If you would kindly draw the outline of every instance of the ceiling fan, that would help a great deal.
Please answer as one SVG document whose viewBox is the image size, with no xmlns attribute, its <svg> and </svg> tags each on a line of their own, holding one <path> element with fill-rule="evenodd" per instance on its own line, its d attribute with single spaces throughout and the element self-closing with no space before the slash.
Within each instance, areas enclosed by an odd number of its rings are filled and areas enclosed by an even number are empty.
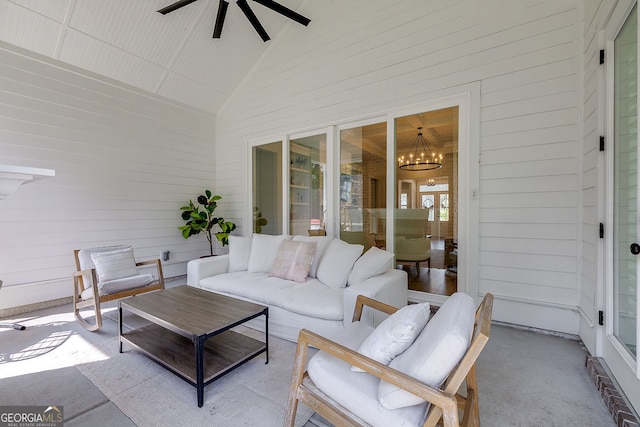
<svg viewBox="0 0 640 427">
<path fill-rule="evenodd" d="M 236 3 L 240 8 L 247 18 L 264 42 L 270 40 L 269 35 L 261 24 L 246 0 L 220 0 L 213 34 L 213 38 L 220 38 L 227 10 L 229 3 Z M 309 19 L 294 11 L 272 0 L 252 0 L 276 12 L 305 26 L 311 23 Z M 197 1 L 198 0 L 179 0 L 157 11 L 164 15 Z"/>
</svg>

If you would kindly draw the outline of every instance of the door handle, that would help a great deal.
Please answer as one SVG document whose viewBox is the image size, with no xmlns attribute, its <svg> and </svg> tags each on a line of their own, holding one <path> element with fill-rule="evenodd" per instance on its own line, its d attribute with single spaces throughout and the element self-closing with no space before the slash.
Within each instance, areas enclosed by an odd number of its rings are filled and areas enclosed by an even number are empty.
<svg viewBox="0 0 640 427">
<path fill-rule="evenodd" d="M 640 254 L 640 245 L 637 243 L 632 243 L 630 246 L 630 251 L 633 255 L 637 255 Z"/>
</svg>

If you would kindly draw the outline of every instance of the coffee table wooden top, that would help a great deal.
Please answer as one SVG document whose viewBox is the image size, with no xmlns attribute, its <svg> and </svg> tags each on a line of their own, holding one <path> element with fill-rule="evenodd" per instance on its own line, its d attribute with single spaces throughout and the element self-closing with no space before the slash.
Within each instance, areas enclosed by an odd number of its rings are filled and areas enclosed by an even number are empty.
<svg viewBox="0 0 640 427">
<path fill-rule="evenodd" d="M 234 324 L 241 323 L 248 318 L 262 314 L 266 307 L 261 305 L 214 293 L 187 285 L 180 286 L 129 298 L 120 302 L 129 311 L 135 314 L 140 314 L 158 324 L 179 334 L 187 337 L 208 335 L 226 328 Z"/>
</svg>

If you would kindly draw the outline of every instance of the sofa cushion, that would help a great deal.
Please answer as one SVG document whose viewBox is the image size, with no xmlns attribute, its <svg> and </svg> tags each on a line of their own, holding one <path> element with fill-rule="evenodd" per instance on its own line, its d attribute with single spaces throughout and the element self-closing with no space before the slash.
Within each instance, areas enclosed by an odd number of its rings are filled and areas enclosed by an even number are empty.
<svg viewBox="0 0 640 427">
<path fill-rule="evenodd" d="M 317 278 L 317 274 L 318 266 L 322 257 L 333 238 L 329 236 L 305 236 L 295 235 L 293 238 L 294 241 L 316 242 L 317 245 L 316 250 L 309 274 L 309 277 Z"/>
<path fill-rule="evenodd" d="M 269 274 L 270 276 L 277 277 L 298 282 L 304 282 L 309 273 L 317 245 L 316 242 L 308 242 L 285 240 L 281 242 L 276 258 Z"/>
<path fill-rule="evenodd" d="M 252 272 L 259 272 L 268 273 L 271 269 L 276 257 L 281 241 L 290 239 L 290 236 L 284 235 L 275 235 L 255 234 L 254 232 L 252 240 L 250 255 L 248 263 L 247 271 Z"/>
<path fill-rule="evenodd" d="M 393 268 L 393 260 L 394 254 L 372 246 L 368 251 L 364 253 L 361 257 L 357 259 L 348 278 L 348 284 L 352 285 L 363 282 L 372 277 L 382 274 L 392 268 Z"/>
<path fill-rule="evenodd" d="M 323 351 L 319 351 L 309 360 L 307 368 L 310 378 L 318 388 L 338 403 L 348 408 L 357 416 L 370 425 L 383 427 L 392 426 L 422 425 L 426 414 L 426 404 L 393 410 L 389 410 L 380 405 L 377 394 L 380 379 L 368 373 L 352 372 L 348 363 L 340 359 L 334 357 Z M 373 328 L 361 322 L 354 322 L 345 326 L 344 330 L 329 338 L 353 350 L 357 349 L 371 332 Z"/>
<path fill-rule="evenodd" d="M 422 303 L 420 304 L 411 304 L 402 308 L 387 318 L 369 335 L 358 349 L 358 352 L 379 362 L 388 365 L 395 357 L 403 352 L 411 345 L 427 323 L 430 315 L 430 303 Z M 352 366 L 352 371 L 363 372 L 360 368 Z"/>
<path fill-rule="evenodd" d="M 201 288 L 212 291 L 231 294 L 250 299 L 254 302 L 279 307 L 298 314 L 328 320 L 343 321 L 343 289 L 330 289 L 317 279 L 308 278 L 305 283 L 300 283 L 270 276 L 266 273 L 235 272 L 212 276 L 202 279 L 199 284 Z"/>
<path fill-rule="evenodd" d="M 242 271 L 246 271 L 248 267 L 251 249 L 252 237 L 235 236 L 231 235 L 229 237 L 229 261 L 228 272 Z"/>
<path fill-rule="evenodd" d="M 449 297 L 427 324 L 411 346 L 404 352 L 392 360 L 389 366 L 434 387 L 439 387 L 465 354 L 470 342 L 475 320 L 475 305 L 473 299 L 468 295 L 458 292 Z M 389 409 L 394 409 L 423 403 L 422 399 L 385 381 L 381 381 L 378 392 L 378 396 L 382 405 Z"/>
<path fill-rule="evenodd" d="M 132 246 L 128 248 L 105 252 L 95 252 L 90 255 L 95 266 L 98 277 L 98 281 L 102 282 L 120 279 L 138 275 L 133 249 Z"/>
<path fill-rule="evenodd" d="M 350 273 L 356 260 L 361 256 L 364 246 L 357 244 L 350 244 L 338 239 L 333 239 L 329 244 L 324 254 L 321 259 L 318 267 L 317 278 L 326 285 L 333 288 L 340 288 L 345 287 Z"/>
</svg>

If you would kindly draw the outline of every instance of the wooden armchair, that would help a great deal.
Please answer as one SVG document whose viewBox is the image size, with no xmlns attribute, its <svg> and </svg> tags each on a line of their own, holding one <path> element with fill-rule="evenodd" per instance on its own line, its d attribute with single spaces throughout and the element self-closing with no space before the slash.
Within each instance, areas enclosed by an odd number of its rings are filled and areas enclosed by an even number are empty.
<svg viewBox="0 0 640 427">
<path fill-rule="evenodd" d="M 441 419 L 444 427 L 463 426 L 479 426 L 478 393 L 475 368 L 476 360 L 489 339 L 493 301 L 493 295 L 487 293 L 476 311 L 474 328 L 470 345 L 458 365 L 451 371 L 444 384 L 439 388 L 432 387 L 395 369 L 380 363 L 344 346 L 304 329 L 300 332 L 294 364 L 288 407 L 284 425 L 289 427 L 294 425 L 298 402 L 302 402 L 336 426 L 359 426 L 368 425 L 343 404 L 339 404 L 315 385 L 306 371 L 308 347 L 312 346 L 363 370 L 376 377 L 410 392 L 431 403 L 424 419 L 423 426 L 435 426 Z M 358 321 L 365 305 L 389 314 L 393 313 L 398 309 L 360 295 L 357 300 L 353 320 Z M 459 394 L 462 384 L 466 381 L 466 397 Z M 462 424 L 459 423 L 459 409 L 463 411 Z"/>
<path fill-rule="evenodd" d="M 74 250 L 74 254 L 77 271 L 73 274 L 73 302 L 74 314 L 79 323 L 88 330 L 95 331 L 102 327 L 101 303 L 107 302 L 147 292 L 164 289 L 164 280 L 161 262 L 157 259 L 140 262 L 136 262 L 133 256 L 133 248 L 125 245 Z M 95 310 L 96 323 L 91 325 L 81 314 L 81 309 L 91 307 Z M 156 275 L 138 273 L 137 266 L 156 266 Z"/>
</svg>

